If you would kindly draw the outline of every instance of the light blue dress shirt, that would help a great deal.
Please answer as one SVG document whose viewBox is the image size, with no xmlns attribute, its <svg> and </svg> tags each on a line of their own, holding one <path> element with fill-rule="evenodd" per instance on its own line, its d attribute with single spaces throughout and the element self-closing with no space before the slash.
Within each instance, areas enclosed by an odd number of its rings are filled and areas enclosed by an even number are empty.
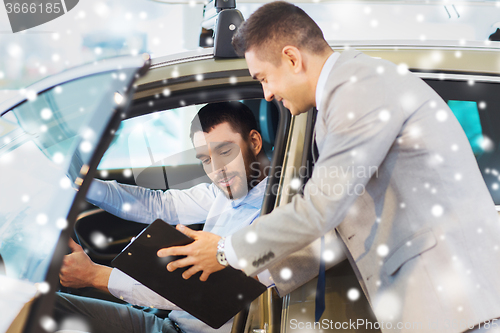
<svg viewBox="0 0 500 333">
<path fill-rule="evenodd" d="M 250 224 L 259 216 L 267 182 L 267 177 L 256 186 L 244 197 L 237 200 L 229 200 L 224 193 L 213 184 L 200 184 L 186 190 L 152 190 L 135 186 L 120 184 L 115 181 L 106 181 L 94 180 L 87 195 L 87 201 L 115 215 L 124 219 L 148 224 L 157 219 L 161 219 L 171 224 L 187 224 L 204 223 L 203 230 L 211 232 L 221 236 L 227 236 Z M 113 269 L 108 282 L 108 289 L 114 296 L 133 304 L 164 309 L 173 310 L 169 316 L 186 333 L 230 332 L 232 324 L 232 319 L 216 331 L 140 283 L 117 269 Z M 269 271 L 259 274 L 259 281 L 269 287 L 273 284 Z"/>
</svg>

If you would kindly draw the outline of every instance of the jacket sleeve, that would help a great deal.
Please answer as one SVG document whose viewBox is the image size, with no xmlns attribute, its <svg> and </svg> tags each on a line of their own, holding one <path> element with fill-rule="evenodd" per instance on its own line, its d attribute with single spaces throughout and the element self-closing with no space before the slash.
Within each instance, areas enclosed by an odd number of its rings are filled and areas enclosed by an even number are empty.
<svg viewBox="0 0 500 333">
<path fill-rule="evenodd" d="M 401 130 L 405 118 L 404 111 L 395 97 L 389 82 L 374 75 L 368 75 L 362 80 L 348 80 L 331 89 L 324 97 L 327 108 L 317 116 L 326 124 L 326 132 L 319 148 L 320 153 L 311 178 L 304 187 L 304 194 L 294 196 L 289 204 L 277 208 L 269 214 L 259 218 L 251 225 L 233 234 L 230 240 L 239 265 L 250 276 L 282 260 L 287 256 L 304 247 L 339 225 L 358 196 L 355 191 L 363 189 L 372 177 L 377 177 L 378 169 Z"/>
</svg>

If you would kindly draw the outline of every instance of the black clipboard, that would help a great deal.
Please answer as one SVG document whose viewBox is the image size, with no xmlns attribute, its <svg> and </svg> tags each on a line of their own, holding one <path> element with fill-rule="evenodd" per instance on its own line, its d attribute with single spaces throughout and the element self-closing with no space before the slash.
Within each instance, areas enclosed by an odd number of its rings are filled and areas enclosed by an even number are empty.
<svg viewBox="0 0 500 333">
<path fill-rule="evenodd" d="M 247 276 L 241 271 L 229 266 L 222 270 L 211 274 L 205 282 L 199 280 L 200 272 L 185 280 L 181 275 L 188 267 L 169 272 L 165 267 L 168 263 L 181 257 L 176 256 L 163 258 L 157 257 L 157 251 L 162 248 L 190 244 L 193 240 L 162 220 L 158 219 L 145 229 L 112 261 L 112 265 L 178 306 L 213 328 L 219 328 L 266 290 L 265 286 L 253 278 Z"/>
</svg>

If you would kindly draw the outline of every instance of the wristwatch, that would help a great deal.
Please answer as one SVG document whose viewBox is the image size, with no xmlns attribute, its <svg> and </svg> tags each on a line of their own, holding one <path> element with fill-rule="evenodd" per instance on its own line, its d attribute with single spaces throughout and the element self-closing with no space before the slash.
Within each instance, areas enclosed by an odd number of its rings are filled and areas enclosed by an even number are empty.
<svg viewBox="0 0 500 333">
<path fill-rule="evenodd" d="M 229 265 L 225 255 L 225 237 L 223 237 L 218 241 L 217 250 L 217 254 L 216 256 L 218 263 L 224 266 L 228 266 Z"/>
</svg>

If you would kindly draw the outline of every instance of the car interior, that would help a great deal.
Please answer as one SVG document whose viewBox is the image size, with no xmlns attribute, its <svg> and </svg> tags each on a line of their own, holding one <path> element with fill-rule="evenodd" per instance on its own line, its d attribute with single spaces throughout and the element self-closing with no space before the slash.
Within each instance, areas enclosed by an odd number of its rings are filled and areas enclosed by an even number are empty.
<svg viewBox="0 0 500 333">
<path fill-rule="evenodd" d="M 206 103 L 201 103 L 147 114 L 123 120 L 110 146 L 101 160 L 95 177 L 104 180 L 114 180 L 120 183 L 142 186 L 155 190 L 185 189 L 203 182 L 210 182 L 199 161 L 194 156 L 194 150 L 189 135 L 189 127 L 195 114 Z M 78 218 L 75 225 L 75 237 L 93 261 L 100 264 L 111 266 L 111 262 L 133 238 L 148 225 L 122 219 L 88 203 L 85 210 Z M 262 136 L 264 149 L 269 159 L 273 161 L 284 147 L 277 146 L 276 137 L 280 123 L 281 114 L 278 102 L 268 102 L 259 98 L 240 101 L 251 109 L 257 121 L 258 129 Z M 117 302 L 123 302 L 110 295 L 91 288 L 75 289 L 61 287 L 61 290 L 74 294 L 104 299 Z M 146 309 L 162 317 L 166 316 L 169 311 L 154 309 Z M 196 224 L 188 226 L 195 230 L 201 230 L 204 224 Z"/>
</svg>

